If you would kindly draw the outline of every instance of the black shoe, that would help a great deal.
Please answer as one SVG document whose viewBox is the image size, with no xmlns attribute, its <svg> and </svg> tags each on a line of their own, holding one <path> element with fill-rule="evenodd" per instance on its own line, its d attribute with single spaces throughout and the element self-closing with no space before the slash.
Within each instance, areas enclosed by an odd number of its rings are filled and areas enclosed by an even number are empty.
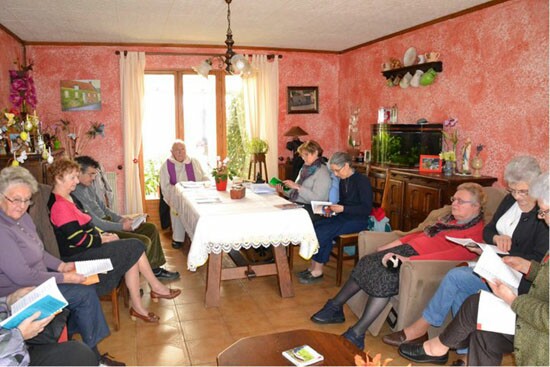
<svg viewBox="0 0 550 367">
<path fill-rule="evenodd" d="M 101 355 L 99 362 L 99 366 L 126 366 L 126 364 L 125 363 L 114 360 L 112 356 L 111 357 L 108 353 L 104 353 L 106 354 Z"/>
<path fill-rule="evenodd" d="M 419 363 L 442 364 L 447 364 L 449 354 L 447 353 L 442 356 L 431 356 L 427 355 L 423 347 L 423 343 L 416 344 L 401 344 L 398 350 L 401 356 L 415 362 Z"/>
<path fill-rule="evenodd" d="M 329 300 L 324 306 L 321 310 L 314 314 L 310 319 L 315 323 L 324 324 L 341 323 L 345 322 L 345 318 L 343 310 L 343 306 L 339 306 L 334 303 L 333 300 Z"/>
<path fill-rule="evenodd" d="M 157 268 L 152 270 L 156 278 L 160 280 L 174 280 L 179 278 L 180 276 L 179 272 L 171 272 L 166 270 L 162 268 Z"/>
<path fill-rule="evenodd" d="M 179 241 L 172 241 L 172 247 L 175 249 L 181 249 L 183 246 L 183 242 Z"/>
<path fill-rule="evenodd" d="M 302 284 L 311 284 L 316 283 L 322 280 L 323 276 L 323 274 L 322 274 L 318 276 L 313 276 L 311 272 L 308 272 L 308 273 L 302 276 L 299 276 L 299 282 Z"/>
<path fill-rule="evenodd" d="M 302 277 L 310 273 L 310 270 L 306 268 L 306 269 L 295 273 L 297 276 L 301 278 Z"/>
<path fill-rule="evenodd" d="M 365 343 L 364 342 L 365 338 L 365 334 L 360 335 L 358 336 L 353 332 L 352 328 L 349 328 L 342 336 L 352 343 L 359 349 L 363 351 L 365 347 Z"/>
</svg>

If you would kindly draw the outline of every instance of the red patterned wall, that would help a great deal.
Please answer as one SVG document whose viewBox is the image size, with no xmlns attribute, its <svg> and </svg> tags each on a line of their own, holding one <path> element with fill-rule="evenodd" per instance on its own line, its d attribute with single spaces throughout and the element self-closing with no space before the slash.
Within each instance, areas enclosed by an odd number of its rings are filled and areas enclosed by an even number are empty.
<svg viewBox="0 0 550 367">
<path fill-rule="evenodd" d="M 2 30 L 0 28 L 0 106 L 0 111 L 4 109 L 5 107 L 10 106 L 9 101 L 9 75 L 8 71 L 16 68 L 13 61 L 23 61 L 23 48 L 20 43 Z"/>
</svg>

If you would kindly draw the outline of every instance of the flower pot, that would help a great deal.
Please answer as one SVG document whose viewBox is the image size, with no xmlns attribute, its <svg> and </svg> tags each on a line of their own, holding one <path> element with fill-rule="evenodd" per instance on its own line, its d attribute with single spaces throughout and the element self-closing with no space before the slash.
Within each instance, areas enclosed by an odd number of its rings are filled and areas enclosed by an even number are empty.
<svg viewBox="0 0 550 367">
<path fill-rule="evenodd" d="M 216 179 L 216 189 L 219 191 L 226 191 L 227 187 L 227 179 L 225 180 L 220 180 Z"/>
<path fill-rule="evenodd" d="M 473 177 L 480 177 L 481 175 L 481 169 L 483 166 L 483 162 L 481 158 L 477 156 L 472 159 L 471 164 L 473 171 L 472 173 Z"/>
</svg>

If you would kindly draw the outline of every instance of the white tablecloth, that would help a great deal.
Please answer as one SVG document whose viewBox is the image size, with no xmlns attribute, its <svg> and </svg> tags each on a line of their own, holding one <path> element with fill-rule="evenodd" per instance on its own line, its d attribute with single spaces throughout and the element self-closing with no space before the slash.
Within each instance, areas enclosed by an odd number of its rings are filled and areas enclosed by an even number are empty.
<svg viewBox="0 0 550 367">
<path fill-rule="evenodd" d="M 178 200 L 176 208 L 186 231 L 192 240 L 191 247 L 188 256 L 188 269 L 192 271 L 205 264 L 210 253 L 228 252 L 242 248 L 254 248 L 294 244 L 300 244 L 300 256 L 309 260 L 317 251 L 319 245 L 308 213 L 303 209 L 292 209 L 284 210 L 273 206 L 289 202 L 275 194 L 258 195 L 247 189 L 245 198 L 238 200 L 231 200 L 228 191 L 219 192 L 212 188 L 186 188 L 179 184 L 177 186 Z M 197 203 L 202 201 L 217 201 L 208 203 Z"/>
</svg>

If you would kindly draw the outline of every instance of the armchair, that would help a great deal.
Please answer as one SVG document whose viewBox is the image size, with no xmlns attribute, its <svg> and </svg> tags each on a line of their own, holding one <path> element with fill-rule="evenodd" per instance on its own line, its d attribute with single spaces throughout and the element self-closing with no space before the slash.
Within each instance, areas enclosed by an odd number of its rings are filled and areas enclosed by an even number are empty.
<svg viewBox="0 0 550 367">
<path fill-rule="evenodd" d="M 393 308 L 397 314 L 397 320 L 391 329 L 398 331 L 409 325 L 420 317 L 424 308 L 437 289 L 441 280 L 448 271 L 461 262 L 455 261 L 444 261 L 422 260 L 405 262 L 400 269 L 400 283 L 399 287 L 400 293 L 392 298 L 390 302 L 376 320 L 369 326 L 369 331 L 373 336 L 377 336 L 384 322 Z M 359 257 L 373 253 L 380 246 L 402 237 L 409 233 L 422 231 L 428 225 L 433 223 L 442 216 L 450 213 L 451 207 L 447 205 L 442 208 L 432 211 L 424 221 L 416 228 L 408 232 L 397 231 L 387 232 L 372 232 L 364 231 L 359 234 Z M 503 189 L 491 187 L 484 187 L 488 200 L 484 212 L 484 222 L 488 223 L 506 193 Z M 368 296 L 363 292 L 359 292 L 347 302 L 353 313 L 360 317 L 363 311 Z"/>
</svg>

